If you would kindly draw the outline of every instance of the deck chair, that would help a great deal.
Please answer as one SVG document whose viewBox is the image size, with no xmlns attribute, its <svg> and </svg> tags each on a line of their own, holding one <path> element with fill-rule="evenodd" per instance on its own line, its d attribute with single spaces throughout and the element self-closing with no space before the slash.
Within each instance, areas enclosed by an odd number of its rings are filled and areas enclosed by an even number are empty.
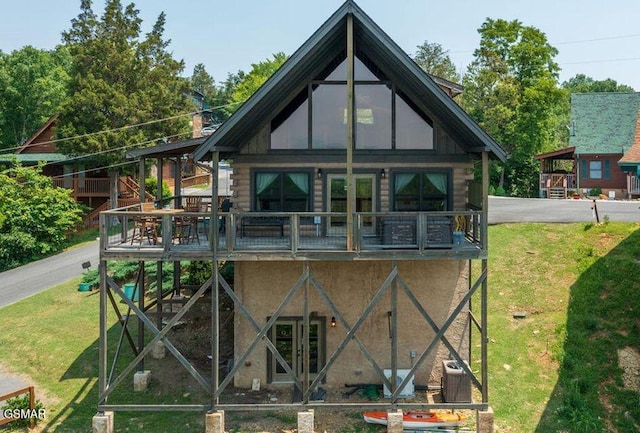
<svg viewBox="0 0 640 433">
<path fill-rule="evenodd" d="M 157 228 L 157 218 L 146 215 L 142 215 L 134 217 L 134 226 L 131 241 L 131 245 L 137 239 L 141 245 L 145 236 L 150 244 L 157 244 L 158 239 Z M 145 202 L 141 204 L 141 211 L 147 213 L 153 211 L 155 207 L 153 202 Z"/>
<path fill-rule="evenodd" d="M 192 240 L 200 241 L 199 234 L 199 226 L 204 222 L 197 216 L 183 216 L 176 220 L 176 230 L 180 232 L 179 239 L 181 243 L 188 243 Z M 200 212 L 202 204 L 202 197 L 186 197 L 184 208 L 185 212 Z"/>
</svg>

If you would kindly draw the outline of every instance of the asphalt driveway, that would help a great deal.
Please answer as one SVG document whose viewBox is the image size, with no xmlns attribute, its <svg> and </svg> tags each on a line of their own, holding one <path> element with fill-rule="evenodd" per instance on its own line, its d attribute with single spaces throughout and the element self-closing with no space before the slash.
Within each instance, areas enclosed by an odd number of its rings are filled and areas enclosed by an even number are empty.
<svg viewBox="0 0 640 433">
<path fill-rule="evenodd" d="M 593 209 L 593 201 L 584 199 L 577 200 L 569 199 L 565 200 L 533 199 L 498 197 L 489 197 L 489 224 L 493 224 L 513 222 L 540 222 L 559 223 L 582 222 L 596 222 L 595 213 Z M 640 201 L 633 200 L 629 201 L 613 200 L 596 200 L 596 206 L 601 223 L 606 217 L 613 222 L 640 222 Z"/>
<path fill-rule="evenodd" d="M 66 282 L 81 275 L 83 271 L 82 263 L 89 261 L 94 269 L 98 266 L 98 240 L 81 247 L 71 249 L 62 253 L 4 272 L 0 274 L 0 308 L 12 304 L 39 292 Z"/>
</svg>

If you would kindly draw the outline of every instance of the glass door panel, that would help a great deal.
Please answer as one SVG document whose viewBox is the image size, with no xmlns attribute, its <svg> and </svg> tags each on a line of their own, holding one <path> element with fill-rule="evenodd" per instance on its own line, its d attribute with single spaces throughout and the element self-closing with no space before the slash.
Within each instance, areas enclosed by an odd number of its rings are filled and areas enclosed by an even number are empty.
<svg viewBox="0 0 640 433">
<path fill-rule="evenodd" d="M 355 212 L 373 212 L 376 208 L 376 189 L 375 174 L 354 174 L 355 192 Z M 345 174 L 328 174 L 327 202 L 329 205 L 329 212 L 339 212 L 343 213 L 347 211 L 347 192 L 346 187 L 347 183 Z M 336 235 L 339 234 L 346 234 L 346 216 L 336 216 L 328 218 L 328 233 Z M 373 229 L 372 217 L 368 216 L 363 218 L 363 228 L 370 233 Z"/>
<path fill-rule="evenodd" d="M 297 378 L 301 379 L 304 372 L 305 341 L 304 334 L 304 323 L 302 319 L 281 319 L 276 322 L 271 330 L 271 340 L 276 348 L 295 374 Z M 312 380 L 324 365 L 324 343 L 323 320 L 310 320 L 309 349 L 309 373 Z M 295 380 L 287 373 L 285 369 L 269 351 L 268 354 L 271 374 L 270 382 L 283 382 L 290 383 Z"/>
<path fill-rule="evenodd" d="M 294 372 L 296 371 L 297 349 L 297 332 L 296 321 L 279 321 L 274 326 L 272 337 L 274 345 L 280 354 Z M 271 357 L 272 363 L 273 378 L 277 381 L 280 380 L 291 381 L 290 377 L 286 372 L 285 368 L 279 363 L 275 357 Z"/>
</svg>

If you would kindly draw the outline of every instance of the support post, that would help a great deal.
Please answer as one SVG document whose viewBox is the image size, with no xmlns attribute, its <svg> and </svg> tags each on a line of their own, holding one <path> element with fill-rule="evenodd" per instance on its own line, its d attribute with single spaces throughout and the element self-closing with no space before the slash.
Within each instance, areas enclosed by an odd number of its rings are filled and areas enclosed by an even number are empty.
<svg viewBox="0 0 640 433">
<path fill-rule="evenodd" d="M 352 169 L 353 159 L 353 150 L 355 143 L 354 130 L 355 124 L 354 107 L 355 103 L 354 92 L 354 80 L 355 54 L 353 30 L 353 15 L 348 13 L 347 18 L 347 117 L 347 138 L 346 151 L 347 159 L 346 164 L 347 186 L 347 251 L 353 251 L 354 220 L 355 198 L 355 186 L 353 182 L 353 173 Z"/>
<path fill-rule="evenodd" d="M 488 403 L 488 351 L 487 347 L 488 341 L 488 313 L 487 309 L 488 305 L 488 286 L 487 281 L 488 267 L 488 263 L 487 259 L 482 259 L 481 265 L 483 278 L 481 290 L 481 354 L 482 398 L 482 403 Z M 482 207 L 483 219 L 482 244 L 487 251 L 488 249 L 488 212 L 489 172 L 489 156 L 488 152 L 482 152 Z"/>
<path fill-rule="evenodd" d="M 477 433 L 494 433 L 494 415 L 492 407 L 488 407 L 486 411 L 476 411 L 476 418 L 477 428 L 476 426 Z"/>
<path fill-rule="evenodd" d="M 398 410 L 394 411 L 387 411 L 387 433 L 403 433 L 403 414 L 402 410 Z"/>
<path fill-rule="evenodd" d="M 92 433 L 114 433 L 114 423 L 113 412 L 109 411 L 99 412 L 93 417 L 92 422 Z"/>
<path fill-rule="evenodd" d="M 138 371 L 134 374 L 133 379 L 134 392 L 143 392 L 147 390 L 151 373 L 148 369 L 144 371 Z"/>
<path fill-rule="evenodd" d="M 394 277 L 390 287 L 391 303 L 390 317 L 388 317 L 390 327 L 391 349 L 391 358 L 392 378 L 391 376 L 392 387 L 390 390 L 393 395 L 398 395 L 398 382 L 397 378 L 398 358 L 397 318 L 397 278 Z M 392 261 L 392 271 L 397 272 L 397 261 Z M 396 400 L 396 398 L 392 398 L 392 402 Z"/>
<path fill-rule="evenodd" d="M 304 412 L 298 412 L 297 419 L 298 433 L 314 433 L 314 410 L 309 410 Z"/>
<path fill-rule="evenodd" d="M 213 411 L 205 414 L 205 433 L 225 433 L 224 420 L 224 411 Z"/>
<path fill-rule="evenodd" d="M 107 373 L 108 369 L 107 362 L 107 321 L 108 295 L 107 291 L 110 290 L 107 284 L 107 267 L 105 261 L 100 261 L 99 267 L 100 279 L 100 306 L 99 329 L 99 379 L 98 381 L 99 395 L 103 395 L 107 387 Z M 100 217 L 101 223 L 104 223 L 106 218 L 103 213 Z M 97 402 L 100 404 L 106 404 L 106 398 L 102 401 Z"/>
<path fill-rule="evenodd" d="M 213 152 L 212 161 L 212 168 L 213 172 L 211 181 L 212 189 L 211 217 L 209 227 L 209 240 L 213 258 L 212 263 L 212 267 L 213 283 L 211 289 L 211 353 L 212 357 L 211 364 L 211 388 L 212 392 L 211 401 L 211 406 L 214 410 L 220 400 L 216 397 L 219 386 L 219 369 L 218 371 L 219 359 L 220 323 L 219 312 L 219 295 L 220 281 L 217 258 L 218 254 L 219 237 L 218 220 L 218 182 L 219 160 L 219 152 Z M 222 420 L 222 433 L 224 430 L 224 417 Z M 230 232 L 229 227 L 226 231 Z"/>
</svg>

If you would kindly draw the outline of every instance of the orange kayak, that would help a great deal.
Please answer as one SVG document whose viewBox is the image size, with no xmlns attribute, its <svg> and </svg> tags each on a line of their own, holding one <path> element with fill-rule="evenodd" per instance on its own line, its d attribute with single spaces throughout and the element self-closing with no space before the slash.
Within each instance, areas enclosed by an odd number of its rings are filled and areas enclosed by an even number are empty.
<svg viewBox="0 0 640 433">
<path fill-rule="evenodd" d="M 438 427 L 454 427 L 460 425 L 467 417 L 454 413 L 442 413 L 426 411 L 403 411 L 403 428 L 408 429 L 422 429 Z M 363 412 L 363 417 L 366 422 L 374 424 L 387 425 L 387 412 L 377 411 Z"/>
</svg>

